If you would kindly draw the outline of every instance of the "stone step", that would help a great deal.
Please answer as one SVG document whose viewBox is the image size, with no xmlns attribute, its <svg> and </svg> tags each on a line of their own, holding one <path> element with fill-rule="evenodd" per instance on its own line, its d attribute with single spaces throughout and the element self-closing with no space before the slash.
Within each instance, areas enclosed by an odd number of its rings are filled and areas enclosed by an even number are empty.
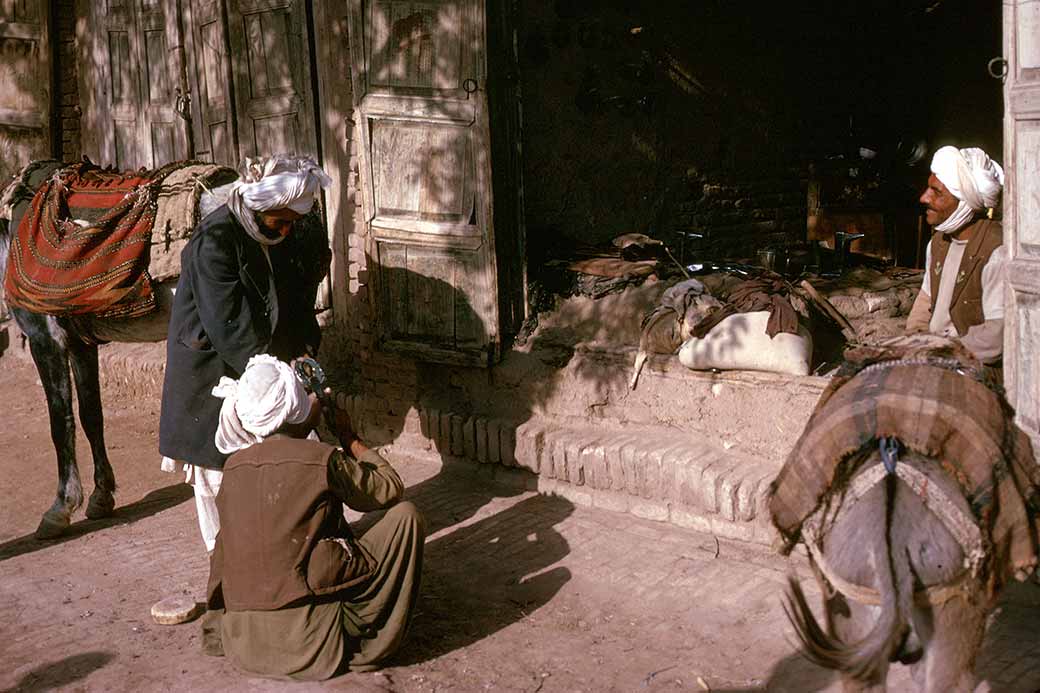
<svg viewBox="0 0 1040 693">
<path fill-rule="evenodd" d="M 403 432 L 390 445 L 393 455 L 424 457 L 432 455 L 479 464 L 496 464 L 530 471 L 529 488 L 558 495 L 580 505 L 598 507 L 753 543 L 771 545 L 777 536 L 769 521 L 766 500 L 767 488 L 779 470 L 778 463 L 727 450 L 699 436 L 664 427 L 638 426 L 607 422 L 592 424 L 586 421 L 569 425 L 556 419 L 535 417 L 521 423 L 422 408 L 407 415 Z M 364 439 L 367 406 L 362 397 L 339 393 L 339 405 L 350 413 Z"/>
</svg>

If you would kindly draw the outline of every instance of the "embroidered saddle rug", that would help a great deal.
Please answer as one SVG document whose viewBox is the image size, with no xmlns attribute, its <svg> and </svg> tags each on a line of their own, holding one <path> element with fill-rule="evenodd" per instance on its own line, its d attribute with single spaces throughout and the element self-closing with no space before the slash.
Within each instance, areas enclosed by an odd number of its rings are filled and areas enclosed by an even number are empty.
<svg viewBox="0 0 1040 693">
<path fill-rule="evenodd" d="M 226 179 L 229 169 L 196 162 L 174 162 L 154 171 L 118 172 L 83 162 L 56 169 L 38 188 L 22 214 L 12 215 L 13 233 L 4 287 L 7 303 L 37 313 L 63 316 L 86 315 L 107 318 L 137 318 L 157 309 L 149 267 L 156 252 L 168 258 L 172 241 L 183 241 L 197 222 L 199 181 L 219 173 Z M 179 252 L 176 261 L 161 262 L 162 279 L 179 274 Z M 176 252 L 183 243 L 175 243 Z M 23 180 L 20 189 L 28 187 Z"/>
</svg>

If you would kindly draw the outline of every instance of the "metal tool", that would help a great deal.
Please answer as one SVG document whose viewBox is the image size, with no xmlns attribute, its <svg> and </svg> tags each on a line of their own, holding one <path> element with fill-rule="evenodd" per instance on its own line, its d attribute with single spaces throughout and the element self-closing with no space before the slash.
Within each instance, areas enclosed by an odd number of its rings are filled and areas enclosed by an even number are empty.
<svg viewBox="0 0 1040 693">
<path fill-rule="evenodd" d="M 311 392 L 315 394 L 322 406 L 322 412 L 326 424 L 332 432 L 338 436 L 338 432 L 335 422 L 335 404 L 332 397 L 326 390 L 326 378 L 324 370 L 316 360 L 310 357 L 300 357 L 295 360 L 295 375 L 305 386 Z"/>
</svg>

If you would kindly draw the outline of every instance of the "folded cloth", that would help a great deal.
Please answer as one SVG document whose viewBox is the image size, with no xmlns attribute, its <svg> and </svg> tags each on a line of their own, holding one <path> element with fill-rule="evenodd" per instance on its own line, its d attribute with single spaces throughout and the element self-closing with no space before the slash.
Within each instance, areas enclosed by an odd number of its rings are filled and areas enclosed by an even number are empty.
<svg viewBox="0 0 1040 693">
<path fill-rule="evenodd" d="M 788 298 L 789 285 L 780 278 L 762 277 L 741 282 L 731 289 L 727 295 L 719 296 L 727 304 L 706 317 L 693 328 L 692 337 L 702 338 L 724 319 L 738 313 L 769 311 L 770 315 L 765 331 L 771 338 L 780 332 L 798 335 L 799 322 L 797 314 Z"/>
</svg>

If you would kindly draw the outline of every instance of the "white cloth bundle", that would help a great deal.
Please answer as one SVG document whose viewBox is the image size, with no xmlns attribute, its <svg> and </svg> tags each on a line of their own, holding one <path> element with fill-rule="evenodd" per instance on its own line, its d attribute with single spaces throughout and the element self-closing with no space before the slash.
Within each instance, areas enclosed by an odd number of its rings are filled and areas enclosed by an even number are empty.
<svg viewBox="0 0 1040 693">
<path fill-rule="evenodd" d="M 931 170 L 942 183 L 960 202 L 953 214 L 935 229 L 945 233 L 956 231 L 968 223 L 979 210 L 995 207 L 999 201 L 1004 182 L 1004 173 L 1002 167 L 979 148 L 958 149 L 952 146 L 945 146 L 936 151 L 931 164 Z"/>
<path fill-rule="evenodd" d="M 213 395 L 224 399 L 215 436 L 215 444 L 220 453 L 229 454 L 260 442 L 283 425 L 303 423 L 309 417 L 311 404 L 306 390 L 289 365 L 270 355 L 262 354 L 251 357 L 240 380 L 223 377 L 212 391 Z"/>
<path fill-rule="evenodd" d="M 289 209 L 301 215 L 309 212 L 319 191 L 331 185 L 331 179 L 310 157 L 280 156 L 251 158 L 246 160 L 245 173 L 230 187 L 227 203 L 230 210 L 250 237 L 265 246 L 277 244 L 285 239 L 281 236 L 268 236 L 260 231 L 253 213 L 281 209 Z"/>
<path fill-rule="evenodd" d="M 797 334 L 782 332 L 770 337 L 766 331 L 770 314 L 769 310 L 744 313 L 739 313 L 726 317 L 701 338 L 690 337 L 679 350 L 679 361 L 689 368 L 696 370 L 749 370 L 773 372 L 801 376 L 808 375 L 812 352 L 812 339 L 810 333 L 800 325 Z"/>
</svg>

